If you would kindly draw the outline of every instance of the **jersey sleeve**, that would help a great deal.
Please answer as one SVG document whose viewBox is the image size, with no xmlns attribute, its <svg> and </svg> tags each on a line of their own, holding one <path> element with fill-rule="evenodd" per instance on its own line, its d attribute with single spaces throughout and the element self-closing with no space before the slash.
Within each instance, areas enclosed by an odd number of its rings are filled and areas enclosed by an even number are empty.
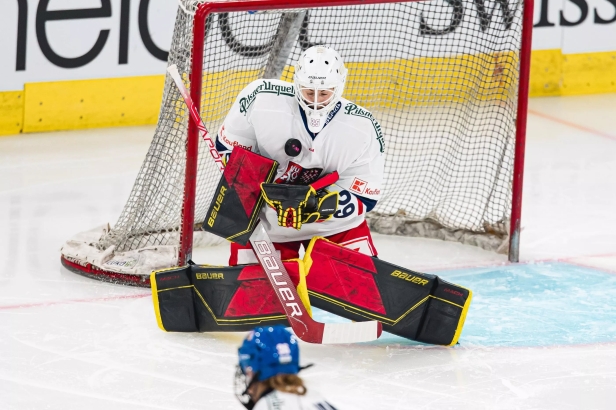
<svg viewBox="0 0 616 410">
<path fill-rule="evenodd" d="M 384 169 L 384 148 L 382 135 L 380 133 L 380 127 L 375 119 L 370 119 L 366 126 L 370 127 L 368 134 L 369 138 L 364 150 L 346 169 L 339 171 L 340 178 L 336 185 L 340 188 L 349 192 L 361 202 L 366 209 L 366 212 L 372 210 L 381 197 Z"/>
<path fill-rule="evenodd" d="M 216 143 L 216 147 L 220 154 L 227 159 L 234 146 L 240 146 L 248 150 L 258 153 L 256 134 L 253 126 L 250 120 L 252 103 L 255 97 L 255 90 L 259 83 L 254 81 L 242 90 L 234 102 L 217 134 Z"/>
</svg>

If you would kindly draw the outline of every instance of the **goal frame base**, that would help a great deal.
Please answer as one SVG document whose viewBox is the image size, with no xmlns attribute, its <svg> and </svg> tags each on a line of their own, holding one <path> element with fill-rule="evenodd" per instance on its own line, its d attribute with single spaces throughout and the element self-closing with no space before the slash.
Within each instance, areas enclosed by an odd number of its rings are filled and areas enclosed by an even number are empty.
<svg viewBox="0 0 616 410">
<path fill-rule="evenodd" d="M 63 255 L 61 255 L 61 263 L 65 268 L 71 272 L 88 278 L 97 280 L 108 283 L 146 288 L 150 288 L 150 280 L 149 276 L 141 275 L 119 273 L 101 269 L 89 263 L 84 266 L 78 263 L 69 260 Z"/>
</svg>

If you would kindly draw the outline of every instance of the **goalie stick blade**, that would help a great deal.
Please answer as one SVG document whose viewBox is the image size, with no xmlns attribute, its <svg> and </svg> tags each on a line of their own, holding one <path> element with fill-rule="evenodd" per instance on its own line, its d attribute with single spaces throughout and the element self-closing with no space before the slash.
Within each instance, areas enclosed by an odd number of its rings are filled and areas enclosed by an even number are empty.
<svg viewBox="0 0 616 410">
<path fill-rule="evenodd" d="M 314 321 L 308 313 L 298 294 L 296 289 L 263 226 L 259 223 L 250 238 L 250 242 L 257 257 L 284 309 L 293 330 L 297 337 L 306 342 L 319 344 L 352 343 L 369 341 L 377 339 L 382 334 L 382 326 L 380 322 L 373 321 L 338 324 L 326 324 Z"/>
<path fill-rule="evenodd" d="M 332 323 L 325 324 L 325 326 L 321 343 L 326 344 L 353 343 L 357 343 L 371 341 L 377 339 L 382 334 L 382 323 L 375 321 L 369 321 L 367 322 L 341 323 L 332 324 Z"/>
</svg>

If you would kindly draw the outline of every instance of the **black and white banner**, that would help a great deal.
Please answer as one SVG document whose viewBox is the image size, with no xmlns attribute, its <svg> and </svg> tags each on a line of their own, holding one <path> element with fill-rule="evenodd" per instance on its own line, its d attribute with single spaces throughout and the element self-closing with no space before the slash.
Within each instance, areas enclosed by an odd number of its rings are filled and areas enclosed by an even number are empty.
<svg viewBox="0 0 616 410">
<path fill-rule="evenodd" d="M 178 5 L 177 0 L 3 0 L 0 9 L 0 48 L 2 55 L 0 62 L 0 91 L 22 90 L 24 83 L 35 82 L 163 74 Z M 616 51 L 616 0 L 535 0 L 533 49 L 562 49 L 564 54 Z M 499 24 L 506 12 L 520 6 L 518 0 L 471 0 L 472 5 L 464 10 L 464 22 L 482 17 L 478 15 L 479 5 L 490 14 L 493 25 Z M 462 0 L 431 0 L 455 8 Z M 464 30 L 463 24 L 453 29 Z"/>
<path fill-rule="evenodd" d="M 3 56 L 0 60 L 0 91 L 23 89 L 23 84 L 29 82 L 135 76 L 164 73 L 178 4 L 176 0 L 2 0 L 0 15 L 0 47 Z"/>
</svg>

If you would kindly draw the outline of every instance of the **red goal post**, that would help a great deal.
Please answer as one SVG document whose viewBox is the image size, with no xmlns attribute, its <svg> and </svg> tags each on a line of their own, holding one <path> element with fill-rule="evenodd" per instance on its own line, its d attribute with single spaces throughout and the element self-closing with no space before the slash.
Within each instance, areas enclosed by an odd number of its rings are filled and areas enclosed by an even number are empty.
<svg viewBox="0 0 616 410">
<path fill-rule="evenodd" d="M 338 48 L 350 71 L 345 97 L 371 110 L 384 129 L 389 162 L 384 198 L 370 215 L 371 228 L 379 232 L 412 235 L 438 231 L 437 237 L 463 241 L 476 244 L 482 241 L 467 238 L 476 234 L 493 236 L 506 242 L 510 262 L 518 261 L 533 8 L 533 0 L 508 0 L 487 4 L 482 0 L 425 1 L 355 0 L 306 1 L 302 0 L 199 1 L 179 0 L 184 22 L 178 17 L 169 63 L 173 58 L 187 60 L 180 72 L 211 133 L 217 132 L 221 119 L 240 89 L 255 78 L 292 78 L 290 67 L 295 54 L 310 45 L 306 33 L 315 22 L 306 20 L 308 13 L 319 22 L 317 39 Z M 114 269 L 125 263 L 119 253 L 144 249 L 151 254 L 171 244 L 177 252 L 176 265 L 184 265 L 192 258 L 193 233 L 201 221 L 195 212 L 208 204 L 207 189 L 199 188 L 200 182 L 209 178 L 200 145 L 198 127 L 189 117 L 167 78 L 158 127 L 150 150 L 120 219 L 113 229 L 105 228 L 96 240 L 89 236 L 82 240 L 97 250 L 92 252 L 83 244 L 63 247 L 63 264 L 72 270 L 106 280 L 147 286 L 148 277 L 131 269 Z M 291 43 L 292 52 L 274 75 L 262 66 L 241 67 L 237 61 L 226 60 L 206 45 L 212 35 L 207 28 L 222 35 L 228 47 L 245 31 L 252 30 L 247 43 L 234 50 L 246 60 L 266 62 L 268 49 L 258 45 L 265 41 L 277 42 L 286 13 L 305 11 L 298 38 Z M 155 173 L 161 165 L 160 145 L 153 147 L 160 134 L 186 135 L 179 143 L 185 163 L 172 165 L 183 173 L 183 185 L 156 182 L 179 179 Z M 270 11 L 277 23 L 268 32 L 257 17 L 244 29 L 228 24 L 235 16 L 254 15 Z M 181 199 L 163 209 L 147 210 L 152 199 L 171 198 L 170 190 Z M 406 207 L 406 202 L 431 195 L 437 185 L 443 190 L 420 204 Z M 459 28 L 463 36 L 438 23 L 446 20 Z M 379 87 L 361 84 L 362 75 L 378 83 Z M 220 103 L 223 90 L 231 95 L 232 100 Z M 320 11 L 331 11 L 331 20 L 321 17 Z M 369 24 L 374 25 L 381 38 L 368 29 Z M 417 50 L 416 56 L 406 56 L 407 49 Z M 174 217 L 167 217 L 177 211 L 179 215 L 176 229 Z M 385 57 L 378 55 L 380 48 L 391 53 Z M 351 46 L 353 36 L 361 39 Z M 157 262 L 147 267 L 163 267 Z M 486 163 L 485 172 L 477 165 Z M 216 114 L 208 115 L 216 107 Z"/>
</svg>

